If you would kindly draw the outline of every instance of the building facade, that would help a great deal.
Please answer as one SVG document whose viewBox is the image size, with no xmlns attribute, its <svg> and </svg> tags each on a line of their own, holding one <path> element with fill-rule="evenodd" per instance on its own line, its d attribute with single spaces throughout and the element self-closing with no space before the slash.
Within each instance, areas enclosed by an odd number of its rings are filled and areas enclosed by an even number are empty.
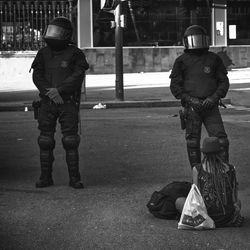
<svg viewBox="0 0 250 250">
<path fill-rule="evenodd" d="M 126 28 L 123 29 L 123 34 L 124 72 L 133 72 L 166 71 L 171 70 L 175 58 L 183 52 L 182 37 L 185 30 L 189 25 L 195 24 L 199 24 L 205 27 L 210 35 L 211 39 L 211 45 L 210 50 L 226 55 L 232 60 L 232 67 L 250 67 L 250 28 L 248 24 L 250 21 L 250 1 L 246 0 L 127 0 L 126 21 Z M 88 58 L 91 60 L 91 68 L 90 72 L 97 73 L 101 72 L 110 73 L 114 73 L 115 49 L 114 50 L 115 38 L 115 30 L 110 27 L 110 22 L 114 20 L 114 15 L 101 9 L 103 2 L 108 2 L 101 0 L 86 0 L 82 1 L 78 1 L 78 46 L 87 49 Z"/>
<path fill-rule="evenodd" d="M 124 28 L 124 46 L 130 47 L 155 46 L 181 46 L 184 30 L 190 25 L 195 24 L 199 24 L 205 27 L 211 36 L 211 45 L 217 46 L 238 45 L 250 45 L 250 1 L 246 0 L 126 0 L 126 28 Z M 81 48 L 108 47 L 113 47 L 115 42 L 114 28 L 111 28 L 110 22 L 115 19 L 112 11 L 108 12 L 101 9 L 102 5 L 105 0 L 63 0 L 59 1 L 37 0 L 33 1 L 16 0 L 0 1 L 0 50 L 35 50 L 43 46 L 42 35 L 49 21 L 56 16 L 65 16 L 71 19 L 74 25 L 75 30 L 74 39 Z"/>
<path fill-rule="evenodd" d="M 127 0 L 126 21 L 126 28 L 124 28 L 124 46 L 130 47 L 141 46 L 181 46 L 183 33 L 188 26 L 194 24 L 199 24 L 205 27 L 211 36 L 211 45 L 216 46 L 239 45 L 250 45 L 250 30 L 249 26 L 250 18 L 250 1 L 246 0 Z M 114 19 L 114 15 L 101 9 L 103 0 L 85 0 L 83 1 L 78 1 L 79 19 L 79 45 L 85 47 L 113 47 L 115 40 L 114 29 L 110 28 L 110 21 Z M 83 37 L 87 35 L 80 31 L 85 30 L 88 34 L 88 39 Z M 81 15 L 84 10 L 90 14 Z"/>
<path fill-rule="evenodd" d="M 233 62 L 233 67 L 250 67 L 250 0 L 126 0 L 126 13 L 123 44 L 123 56 L 124 72 L 142 72 L 167 71 L 171 70 L 175 58 L 183 52 L 182 37 L 185 29 L 191 24 L 200 24 L 206 28 L 211 37 L 211 50 L 217 52 L 225 50 Z M 58 16 L 65 16 L 72 20 L 74 28 L 74 41 L 80 48 L 84 50 L 90 64 L 89 74 L 115 73 L 115 30 L 109 26 L 114 19 L 114 13 L 101 10 L 104 2 L 111 0 L 62 0 L 58 1 L 52 0 L 0 0 L 0 65 L 4 65 L 12 59 L 18 57 L 33 60 L 37 50 L 45 45 L 41 37 L 49 21 Z M 20 68 L 12 69 L 16 72 L 22 72 L 22 67 L 20 63 Z M 18 62 L 15 67 L 19 67 Z"/>
</svg>

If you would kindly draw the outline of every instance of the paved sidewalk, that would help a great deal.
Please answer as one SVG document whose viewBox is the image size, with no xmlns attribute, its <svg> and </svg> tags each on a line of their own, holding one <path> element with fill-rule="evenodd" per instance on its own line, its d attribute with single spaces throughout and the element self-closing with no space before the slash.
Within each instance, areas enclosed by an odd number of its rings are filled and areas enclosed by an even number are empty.
<svg viewBox="0 0 250 250">
<path fill-rule="evenodd" d="M 124 101 L 117 101 L 115 94 L 115 74 L 93 75 L 86 75 L 86 95 L 83 95 L 81 106 L 81 108 L 92 108 L 99 103 L 106 104 L 106 108 L 135 107 L 142 107 L 179 106 L 179 101 L 176 101 L 172 95 L 169 88 L 170 82 L 169 76 L 171 72 L 130 73 L 124 74 Z M 31 76 L 29 73 L 26 80 L 21 79 L 20 82 L 11 82 L 0 85 L 0 109 L 5 111 L 31 109 L 32 100 L 38 98 L 38 93 L 34 85 L 31 80 Z M 249 91 L 250 77 L 250 68 L 244 68 L 240 69 L 233 69 L 227 73 L 231 84 L 230 89 L 234 90 L 234 91 L 229 98 L 228 96 L 226 102 L 229 103 L 231 97 L 237 96 L 243 91 Z"/>
<path fill-rule="evenodd" d="M 147 88 L 151 87 L 169 87 L 170 81 L 169 76 L 171 71 L 166 72 L 151 72 L 143 73 L 145 72 L 133 73 L 124 73 L 124 85 L 125 89 L 135 89 L 140 88 L 143 86 Z M 32 81 L 32 74 L 27 74 L 25 78 L 20 78 L 17 76 L 15 77 L 13 76 L 5 81 L 1 82 L 0 89 L 0 93 L 4 92 L 27 91 L 37 90 Z M 90 75 L 87 71 L 86 81 L 86 85 L 87 89 L 92 88 L 108 89 L 110 90 L 114 89 L 115 83 L 115 74 L 106 74 Z M 228 72 L 228 76 L 231 84 L 244 83 L 250 83 L 250 68 L 239 68 L 237 69 L 233 69 Z"/>
</svg>

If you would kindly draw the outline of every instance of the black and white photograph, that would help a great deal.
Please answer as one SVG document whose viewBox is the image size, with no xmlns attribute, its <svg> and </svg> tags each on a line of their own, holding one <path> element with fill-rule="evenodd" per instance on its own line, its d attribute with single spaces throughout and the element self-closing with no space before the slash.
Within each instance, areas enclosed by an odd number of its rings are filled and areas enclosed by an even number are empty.
<svg viewBox="0 0 250 250">
<path fill-rule="evenodd" d="M 218 250 L 250 250 L 250 176 L 249 172 L 250 152 L 250 0 L 0 0 L 0 250 Z"/>
</svg>

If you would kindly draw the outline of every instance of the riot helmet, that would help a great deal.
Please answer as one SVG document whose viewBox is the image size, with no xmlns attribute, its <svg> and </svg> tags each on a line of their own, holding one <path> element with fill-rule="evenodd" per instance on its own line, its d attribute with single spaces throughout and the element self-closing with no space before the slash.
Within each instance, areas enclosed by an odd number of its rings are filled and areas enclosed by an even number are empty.
<svg viewBox="0 0 250 250">
<path fill-rule="evenodd" d="M 73 28 L 70 20 L 64 17 L 57 17 L 50 22 L 45 32 L 44 37 L 45 42 L 54 50 L 61 50 L 65 48 L 70 43 L 72 36 Z"/>
<path fill-rule="evenodd" d="M 190 50 L 195 50 L 208 49 L 209 47 L 209 36 L 208 36 L 206 31 L 202 26 L 198 25 L 194 25 L 190 26 L 185 30 L 183 39 L 183 43 L 185 47 L 185 49 Z"/>
</svg>

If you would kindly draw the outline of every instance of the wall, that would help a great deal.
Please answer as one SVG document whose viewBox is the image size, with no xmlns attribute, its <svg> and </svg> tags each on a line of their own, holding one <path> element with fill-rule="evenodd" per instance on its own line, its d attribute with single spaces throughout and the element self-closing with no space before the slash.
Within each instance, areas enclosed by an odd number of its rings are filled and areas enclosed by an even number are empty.
<svg viewBox="0 0 250 250">
<path fill-rule="evenodd" d="M 171 70 L 175 59 L 179 55 L 184 51 L 182 47 L 146 47 L 144 48 L 124 48 L 123 58 L 124 56 L 124 73 L 149 72 L 164 72 Z M 29 70 L 36 53 L 35 51 L 31 52 L 0 52 L 0 91 L 18 89 L 31 89 L 34 88 Z M 102 48 L 94 49 L 85 49 L 84 51 L 90 65 L 90 69 L 87 74 L 114 74 L 115 70 L 115 48 Z M 227 55 L 231 58 L 235 68 L 241 68 L 250 67 L 250 46 L 231 46 L 227 48 Z M 212 47 L 210 50 L 216 52 L 221 51 L 221 48 Z"/>
<path fill-rule="evenodd" d="M 152 47 L 146 48 L 126 48 L 126 46 L 123 50 L 123 57 L 124 73 L 130 73 L 143 72 L 157 72 L 168 71 L 172 68 L 175 58 L 182 53 L 183 49 L 182 47 L 174 48 L 159 48 L 161 47 L 153 48 Z M 115 48 L 104 48 L 102 49 L 86 49 L 85 53 L 91 65 L 89 73 L 115 73 Z"/>
<path fill-rule="evenodd" d="M 183 53 L 183 47 L 158 47 L 136 48 L 127 48 L 125 47 L 123 51 L 123 55 L 124 73 L 149 72 L 162 72 L 171 70 L 173 64 L 176 57 Z M 86 49 L 85 53 L 91 66 L 89 72 L 90 74 L 109 73 L 115 73 L 115 52 L 114 48 L 99 48 L 97 49 Z M 231 46 L 226 48 L 226 52 L 228 56 L 233 62 L 233 67 L 238 68 L 250 67 L 250 45 L 248 46 Z M 220 47 L 211 47 L 209 51 L 213 51 L 216 53 L 223 49 Z"/>
</svg>

